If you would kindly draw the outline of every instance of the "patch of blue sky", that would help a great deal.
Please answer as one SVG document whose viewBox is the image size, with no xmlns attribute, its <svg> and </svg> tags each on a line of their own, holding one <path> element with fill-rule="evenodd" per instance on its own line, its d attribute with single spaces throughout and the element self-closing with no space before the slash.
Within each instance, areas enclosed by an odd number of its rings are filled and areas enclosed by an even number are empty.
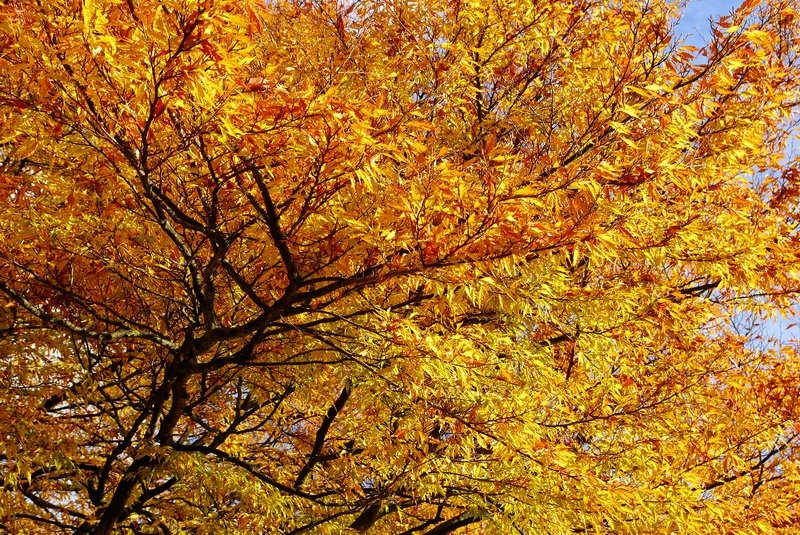
<svg viewBox="0 0 800 535">
<path fill-rule="evenodd" d="M 740 2 L 729 0 L 689 0 L 683 12 L 683 14 L 676 28 L 678 34 L 682 35 L 686 44 L 690 44 L 696 46 L 701 46 L 707 42 L 709 38 L 710 20 L 715 20 L 722 16 L 728 15 L 738 6 Z"/>
</svg>

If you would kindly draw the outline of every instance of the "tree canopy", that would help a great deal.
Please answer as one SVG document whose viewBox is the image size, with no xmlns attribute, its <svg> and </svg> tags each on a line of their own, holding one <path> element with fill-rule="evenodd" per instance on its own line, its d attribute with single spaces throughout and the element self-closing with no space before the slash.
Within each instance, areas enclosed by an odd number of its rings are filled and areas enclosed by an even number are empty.
<svg viewBox="0 0 800 535">
<path fill-rule="evenodd" d="M 690 47 L 675 34 L 679 3 L 663 0 L 6 0 L 0 4 L 0 475 L 0 529 L 9 533 L 140 534 L 221 533 L 521 533 L 795 533 L 800 525 L 800 362 L 794 342 L 775 339 L 763 326 L 792 311 L 800 285 L 797 160 L 791 143 L 800 94 L 798 59 L 800 8 L 796 0 L 750 0 L 712 24 L 707 45 Z"/>
</svg>

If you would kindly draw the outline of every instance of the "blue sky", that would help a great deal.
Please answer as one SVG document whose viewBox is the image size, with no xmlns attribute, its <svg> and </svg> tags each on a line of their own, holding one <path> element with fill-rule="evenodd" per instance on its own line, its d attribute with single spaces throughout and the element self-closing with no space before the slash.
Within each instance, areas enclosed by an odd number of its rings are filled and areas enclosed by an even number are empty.
<svg viewBox="0 0 800 535">
<path fill-rule="evenodd" d="M 709 29 L 709 19 L 718 17 L 730 13 L 740 2 L 729 0 L 689 0 L 682 19 L 677 27 L 680 34 L 692 36 L 688 39 L 695 42 L 699 39 L 701 43 L 704 41 Z"/>
</svg>

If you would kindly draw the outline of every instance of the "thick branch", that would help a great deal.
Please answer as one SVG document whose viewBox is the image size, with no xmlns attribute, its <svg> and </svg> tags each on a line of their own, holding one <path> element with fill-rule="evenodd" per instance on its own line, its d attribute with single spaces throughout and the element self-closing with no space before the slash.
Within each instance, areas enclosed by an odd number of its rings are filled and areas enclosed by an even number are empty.
<svg viewBox="0 0 800 535">
<path fill-rule="evenodd" d="M 317 432 L 314 445 L 306 463 L 300 471 L 294 483 L 294 488 L 299 488 L 304 482 L 319 459 L 327 434 L 332 423 L 336 416 L 342 409 L 350 396 L 352 386 L 349 380 L 333 404 L 330 408 L 329 408 Z"/>
<path fill-rule="evenodd" d="M 268 228 L 273 242 L 278 250 L 285 267 L 291 286 L 298 286 L 301 280 L 296 264 L 286 242 L 287 239 L 280 227 L 280 221 L 264 177 L 257 166 L 252 166 L 251 171 L 262 197 L 264 204 L 264 209 L 263 218 Z"/>
<path fill-rule="evenodd" d="M 93 535 L 105 535 L 110 533 L 124 511 L 125 505 L 135 487 L 140 481 L 145 470 L 157 464 L 158 460 L 154 456 L 146 455 L 135 460 L 129 467 L 124 474 L 107 506 L 105 507 L 98 523 L 92 527 L 85 524 L 75 532 L 78 533 L 87 533 Z"/>
<path fill-rule="evenodd" d="M 451 533 L 460 528 L 483 520 L 483 515 L 470 512 L 466 512 L 441 524 L 426 532 L 424 535 L 443 535 Z"/>
</svg>

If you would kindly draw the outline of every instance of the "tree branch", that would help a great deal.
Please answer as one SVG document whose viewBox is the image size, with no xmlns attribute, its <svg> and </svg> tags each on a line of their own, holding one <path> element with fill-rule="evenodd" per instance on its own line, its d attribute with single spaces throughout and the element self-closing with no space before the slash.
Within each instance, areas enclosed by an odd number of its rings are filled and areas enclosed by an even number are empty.
<svg viewBox="0 0 800 535">
<path fill-rule="evenodd" d="M 319 459 L 326 437 L 328 431 L 333 421 L 337 415 L 342 409 L 350 396 L 352 386 L 349 379 L 332 406 L 328 410 L 317 432 L 314 445 L 306 463 L 300 471 L 293 485 L 294 488 L 300 488 Z"/>
</svg>

